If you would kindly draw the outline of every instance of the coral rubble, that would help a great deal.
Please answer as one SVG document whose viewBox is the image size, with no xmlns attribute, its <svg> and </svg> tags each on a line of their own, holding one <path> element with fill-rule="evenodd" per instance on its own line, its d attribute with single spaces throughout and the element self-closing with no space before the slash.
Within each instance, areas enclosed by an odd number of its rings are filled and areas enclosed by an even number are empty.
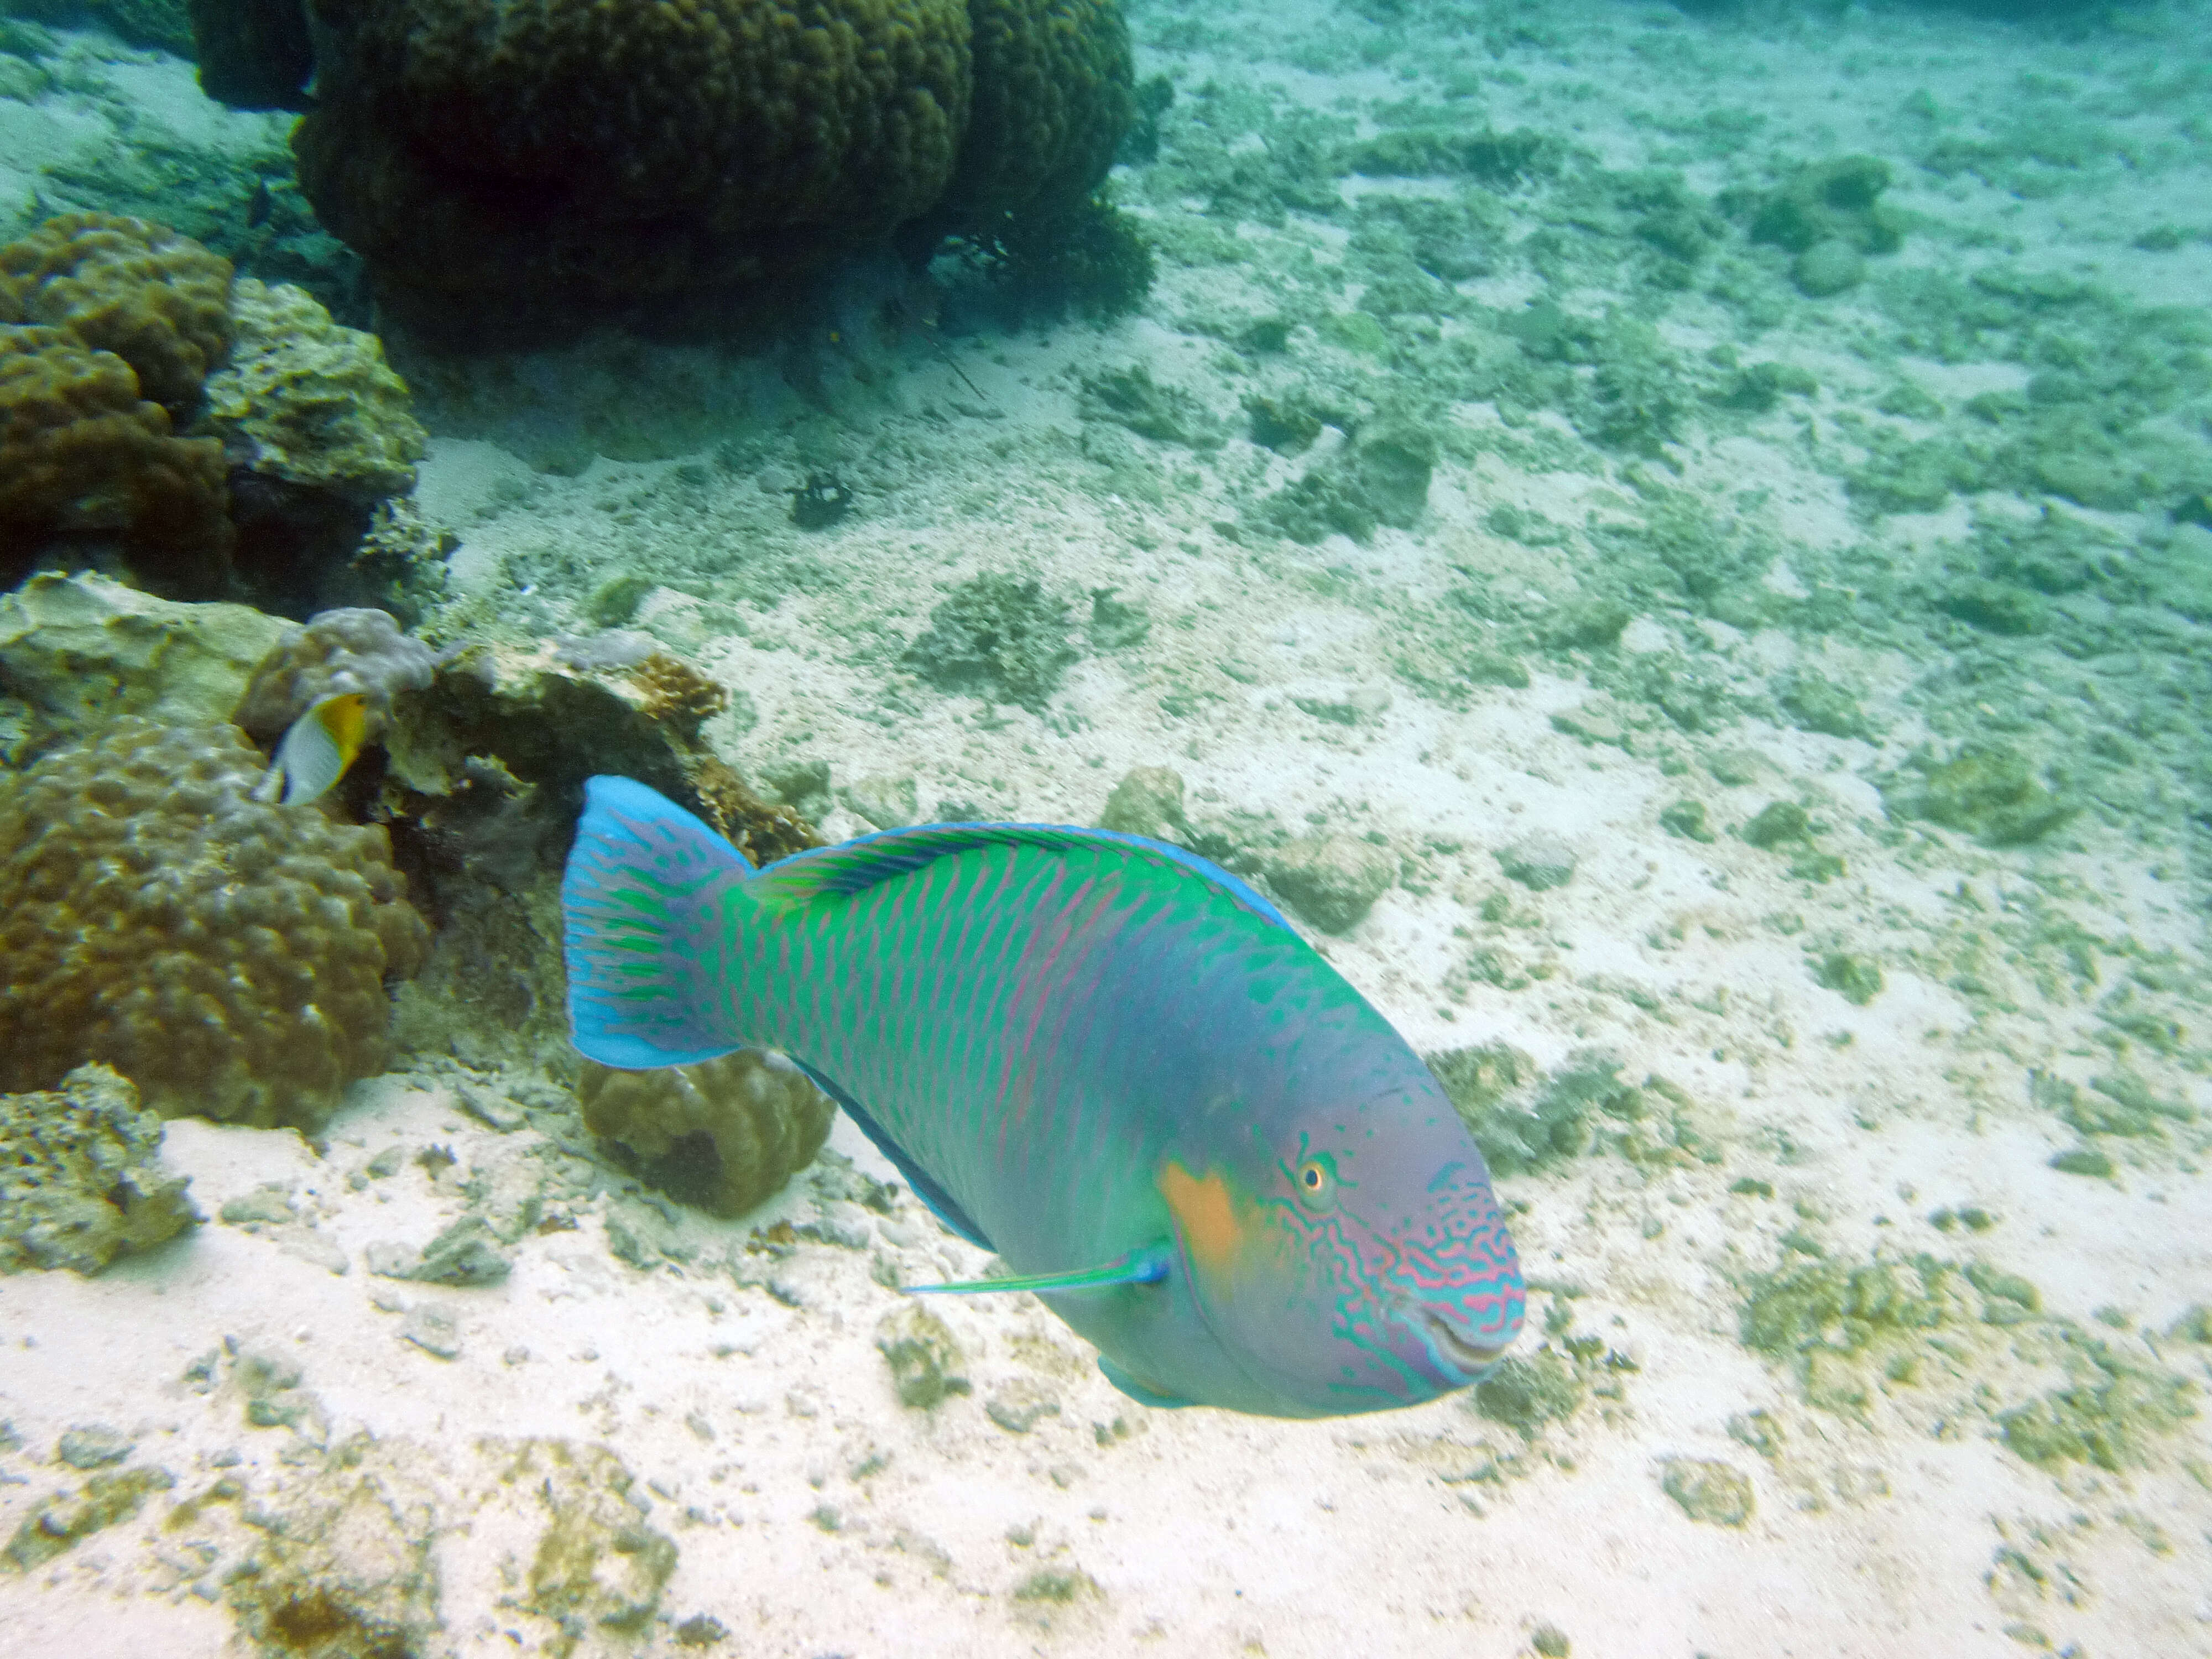
<svg viewBox="0 0 2212 1659">
<path fill-rule="evenodd" d="M 68 1073 L 58 1091 L 0 1095 L 0 1273 L 33 1267 L 94 1273 L 119 1255 L 151 1247 L 192 1226 L 200 1219 L 186 1195 L 189 1178 L 161 1171 L 157 1160 L 163 1132 L 158 1116 L 142 1110 L 131 1084 L 106 1066 L 87 1065 Z"/>
</svg>

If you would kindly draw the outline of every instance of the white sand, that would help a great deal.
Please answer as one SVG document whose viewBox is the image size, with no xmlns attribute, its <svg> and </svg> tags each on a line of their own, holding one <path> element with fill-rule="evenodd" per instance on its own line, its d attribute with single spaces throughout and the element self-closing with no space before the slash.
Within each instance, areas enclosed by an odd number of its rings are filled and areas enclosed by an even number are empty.
<svg viewBox="0 0 2212 1659">
<path fill-rule="evenodd" d="M 567 1651 L 529 1574 L 550 1514 L 504 1478 L 530 1436 L 609 1449 L 680 1554 L 657 1613 L 640 1633 L 582 1627 L 575 1651 L 675 1653 L 677 1621 L 708 1613 L 730 1632 L 714 1652 L 788 1655 L 1461 1655 L 1525 1652 L 1540 1625 L 1582 1655 L 2212 1654 L 2212 1500 L 2199 1420 L 2119 1472 L 2023 1462 L 1997 1434 L 1996 1414 L 2063 1384 L 2050 1348 L 1976 1324 L 1858 1413 L 1824 1409 L 1739 1338 L 1744 1277 L 1816 1240 L 1832 1259 L 1984 1260 L 2039 1288 L 2045 1314 L 2137 1354 L 2212 1285 L 2212 1191 L 2174 1146 L 2124 1154 L 2118 1176 L 2062 1174 L 2046 1160 L 2075 1136 L 2029 1103 L 2029 1070 L 2081 1082 L 2116 1063 L 2096 1000 L 2170 951 L 2202 971 L 2202 874 L 2157 837 L 2088 815 L 2049 842 L 2001 853 L 1925 825 L 1899 836 L 1873 781 L 1931 736 L 1908 692 L 1932 665 L 1847 636 L 1744 633 L 1659 602 L 1624 637 L 1627 653 L 1693 652 L 1698 668 L 1754 688 L 1802 661 L 1863 688 L 1879 744 L 1748 719 L 1593 746 L 1553 721 L 1604 702 L 1543 668 L 1527 690 L 1479 689 L 1467 710 L 1431 702 L 1389 671 L 1407 625 L 1479 569 L 1494 592 L 1572 596 L 1565 558 L 1481 527 L 1509 501 L 1565 524 L 1637 516 L 1612 463 L 1585 471 L 1447 464 L 1419 530 L 1244 547 L 1208 526 L 1235 515 L 1227 475 L 1285 482 L 1301 469 L 1238 441 L 1206 459 L 1137 444 L 1158 501 L 1100 495 L 1079 374 L 1138 358 L 1232 415 L 1237 387 L 1179 319 L 1239 301 L 1239 277 L 1168 268 L 1146 317 L 994 344 L 955 341 L 987 410 L 934 354 L 916 350 L 892 385 L 840 383 L 842 467 L 864 509 L 832 532 L 805 538 L 785 522 L 802 467 L 787 446 L 757 478 L 710 462 L 597 460 L 574 477 L 537 474 L 502 447 L 502 410 L 461 386 L 421 492 L 466 538 L 456 574 L 514 627 L 574 625 L 556 591 L 662 559 L 796 556 L 828 579 L 767 608 L 662 592 L 643 623 L 750 700 L 757 723 L 726 716 L 709 732 L 738 766 L 828 757 L 842 786 L 911 776 L 925 811 L 1091 822 L 1132 765 L 1172 764 L 1192 788 L 1191 817 L 1381 834 L 1407 881 L 1329 955 L 1425 1051 L 1503 1039 L 1548 1066 L 1605 1050 L 1684 1091 L 1686 1122 L 1723 1158 L 1647 1167 L 1616 1155 L 1501 1183 L 1534 1279 L 1525 1353 L 1547 1314 L 1634 1368 L 1532 1440 L 1451 1399 L 1413 1412 L 1316 1425 L 1150 1411 L 1117 1395 L 1083 1345 L 1028 1297 L 941 1307 L 973 1389 L 931 1412 L 901 1409 L 874 1344 L 878 1322 L 902 1304 L 878 1279 L 969 1276 L 981 1265 L 903 1194 L 887 1215 L 844 1165 L 820 1164 L 764 1211 L 738 1224 L 662 1217 L 550 1146 L 551 1114 L 504 1133 L 462 1110 L 448 1064 L 359 1086 L 319 1158 L 295 1137 L 174 1123 L 165 1155 L 211 1215 L 265 1182 L 280 1183 L 302 1218 L 285 1225 L 212 1223 L 90 1282 L 69 1274 L 0 1279 L 0 1409 L 22 1447 L 0 1458 L 0 1538 L 81 1476 L 49 1460 L 73 1425 L 112 1425 L 175 1477 L 136 1517 L 0 1585 L 0 1645 L 11 1656 L 249 1652 L 223 1575 L 266 1556 L 273 1516 L 311 1534 L 317 1504 L 358 1497 L 337 1534 L 356 1578 L 419 1583 L 434 1571 L 442 1627 L 424 1652 Z M 1892 156 L 1905 205 L 1985 225 L 2037 265 L 2082 274 L 2148 301 L 2212 300 L 2204 245 L 2146 255 L 2128 246 L 2143 224 L 2207 222 L 2203 119 L 2178 131 L 2171 109 L 2108 116 L 2165 158 L 2136 189 L 2075 187 L 2033 200 L 1915 172 L 1900 155 L 1907 95 L 1922 88 L 1967 125 L 1996 127 L 2025 76 L 2082 76 L 2113 99 L 2205 34 L 2179 9 L 2150 13 L 2165 46 L 2101 33 L 2092 46 L 1903 10 L 1809 20 L 1798 28 L 1686 21 L 1662 9 L 1550 6 L 1558 50 L 1509 40 L 1485 95 L 1498 127 L 1562 122 L 1559 88 L 1586 81 L 1574 135 L 1617 167 L 1648 163 L 1650 118 L 1721 104 L 1763 115 L 1763 148 L 1809 157 L 1858 149 Z M 890 701 L 888 669 L 945 585 L 1014 568 L 1067 592 L 1110 584 L 1152 616 L 1139 649 L 1073 672 L 1048 718 L 909 692 Z M 1789 554 L 1873 536 L 1901 556 L 1967 526 L 1960 513 L 1856 522 L 1788 414 L 1680 453 L 1703 490 L 1771 490 L 1761 522 Z M 745 403 L 775 410 L 773 372 L 599 347 L 539 365 L 503 442 L 549 419 L 586 432 Z M 523 1232 L 504 1285 L 461 1291 L 398 1284 L 367 1270 L 382 1241 L 419 1245 L 463 1213 L 574 1215 L 574 1230 Z M 1805 803 L 1848 872 L 1824 885 L 1729 833 L 1710 845 L 1659 827 L 1659 811 L 1686 792 L 1730 830 L 1776 799 Z M 1814 435 L 1895 377 L 1848 349 L 1847 308 L 1762 354 L 1813 366 L 1829 390 L 1806 421 Z M 1748 1480 L 1756 1507 L 1740 1527 L 1699 1522 L 1662 1489 L 1664 1459 L 1716 1459 Z M 1533 895 L 1501 878 L 1492 852 L 1534 828 L 1562 835 L 1579 855 L 1565 887 Z M 1348 10 L 1257 9 L 1204 15 L 1288 44 L 1373 36 Z M 293 1427 L 249 1428 L 240 1356 L 281 1356 L 301 1374 Z M 1317 106 L 1415 91 L 1390 69 L 1267 70 Z M 1882 963 L 1887 988 L 1863 1008 L 1814 981 L 1808 951 L 1847 948 Z M 1948 398 L 2019 382 L 2009 366 L 1906 365 Z M 2203 1078 L 2136 1043 L 2126 1061 L 2169 1094 L 2212 1111 Z M 1473 932 L 1533 981 L 1447 985 Z M 2099 986 L 2053 971 L 2059 920 L 2095 934 Z M 466 1085 L 510 1120 L 550 1097 L 531 1079 L 483 1075 Z M 448 1147 L 457 1162 L 349 1181 L 385 1148 Z M 1387 691 L 1379 716 L 1341 726 L 1293 699 Z M 437 1357 L 400 1334 L 429 1306 L 451 1314 L 458 1352 Z M 1058 1407 L 1016 1434 L 985 1409 L 1042 1389 Z M 1139 71 L 1188 69 L 1187 97 L 1210 60 L 1140 52 Z M 172 1508 L 227 1476 L 240 1486 L 176 1526 Z M 815 1225 L 780 1253 L 747 1249 L 779 1220 Z M 1941 1231 L 1932 1212 L 1978 1206 L 1997 1224 Z M 2166 1345 L 2162 1363 L 2205 1382 L 2204 1350 Z M 842 1123 L 850 1169 L 891 1177 Z M 1948 981 L 1969 964 L 1993 988 L 1971 1000 Z M 1756 1412 L 1780 1435 L 1771 1455 L 1743 1432 Z M 1900 258 L 1941 263 L 1949 245 L 1915 238 Z M 1242 52 L 1211 60 L 1224 79 L 1249 76 Z M 1159 708 L 1167 692 L 1197 692 L 1188 717 Z"/>
</svg>

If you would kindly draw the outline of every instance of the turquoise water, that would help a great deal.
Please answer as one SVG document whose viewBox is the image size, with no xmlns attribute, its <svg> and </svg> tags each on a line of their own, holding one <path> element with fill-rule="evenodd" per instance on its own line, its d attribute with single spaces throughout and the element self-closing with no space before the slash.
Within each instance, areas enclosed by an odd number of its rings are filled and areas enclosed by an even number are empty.
<svg viewBox="0 0 2212 1659">
<path fill-rule="evenodd" d="M 903 12 L 896 100 L 779 151 L 685 11 L 529 12 L 393 6 L 263 15 L 258 54 L 200 56 L 179 10 L 12 3 L 0 26 L 0 1610 L 9 1653 L 1510 1654 L 2193 1654 L 2212 1650 L 2205 914 L 2212 660 L 2212 34 L 2203 7 L 1133 4 L 1125 76 L 1114 14 L 1070 7 L 1052 119 L 1006 118 L 984 26 L 945 6 Z M 1528 1327 L 1484 1383 L 1416 1409 L 1306 1424 L 1138 1404 L 1034 1297 L 906 1299 L 898 1286 L 988 1273 L 868 1140 L 777 1063 L 661 1088 L 586 1072 L 566 1040 L 556 884 L 586 774 L 618 771 L 680 797 L 760 858 L 908 823 L 996 819 L 1115 827 L 1191 848 L 1263 890 L 1426 1058 L 1486 1156 L 1528 1273 Z M 322 804 L 240 805 L 283 732 L 317 694 L 369 691 L 370 740 Z M 545 33 L 457 76 L 471 40 L 544 15 Z M 392 621 L 294 634 L 313 614 L 373 605 Z"/>
</svg>

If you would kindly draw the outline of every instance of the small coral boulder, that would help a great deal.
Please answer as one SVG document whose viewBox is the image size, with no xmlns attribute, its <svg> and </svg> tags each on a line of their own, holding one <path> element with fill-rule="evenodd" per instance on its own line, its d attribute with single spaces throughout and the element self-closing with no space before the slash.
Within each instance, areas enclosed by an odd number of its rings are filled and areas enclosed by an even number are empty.
<svg viewBox="0 0 2212 1659">
<path fill-rule="evenodd" d="M 646 1072 L 617 1071 L 587 1061 L 577 1089 L 586 1123 L 623 1164 L 677 1199 L 726 1218 L 744 1213 L 771 1195 L 820 1151 L 835 1115 L 835 1104 L 793 1066 L 756 1049 L 741 1051 L 701 1064 Z"/>
<path fill-rule="evenodd" d="M 146 585 L 182 598 L 219 590 L 227 576 L 231 541 L 223 454 L 219 442 L 173 436 L 170 415 L 159 403 L 143 398 L 131 365 L 111 351 L 95 349 L 63 328 L 0 323 L 0 584 L 20 581 L 44 546 L 58 540 L 113 542 L 129 551 Z"/>
</svg>

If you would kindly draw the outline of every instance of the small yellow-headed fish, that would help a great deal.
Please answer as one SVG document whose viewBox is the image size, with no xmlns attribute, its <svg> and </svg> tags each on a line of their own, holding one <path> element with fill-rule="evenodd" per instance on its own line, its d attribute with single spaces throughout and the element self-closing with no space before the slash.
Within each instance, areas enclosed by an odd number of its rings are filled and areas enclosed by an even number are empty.
<svg viewBox="0 0 2212 1659">
<path fill-rule="evenodd" d="M 368 737 L 368 698 L 365 693 L 347 691 L 322 698 L 307 708 L 289 728 L 278 745 L 274 760 L 253 794 L 262 802 L 279 799 L 286 805 L 308 804 L 320 798 L 344 775 Z"/>
</svg>

